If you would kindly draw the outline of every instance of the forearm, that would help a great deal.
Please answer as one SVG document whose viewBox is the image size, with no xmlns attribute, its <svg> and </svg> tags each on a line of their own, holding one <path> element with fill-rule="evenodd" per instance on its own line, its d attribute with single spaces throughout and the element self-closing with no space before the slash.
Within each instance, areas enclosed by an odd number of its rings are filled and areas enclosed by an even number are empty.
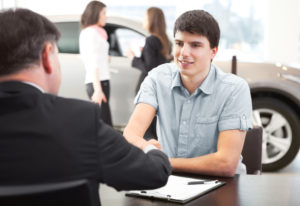
<svg viewBox="0 0 300 206">
<path fill-rule="evenodd" d="M 142 71 L 143 72 L 147 72 L 147 69 L 146 71 L 144 60 L 143 62 L 142 58 L 138 57 L 134 57 L 132 60 L 132 67 L 136 68 Z"/>
<path fill-rule="evenodd" d="M 238 161 L 228 158 L 224 157 L 224 155 L 222 155 L 216 152 L 217 153 L 214 153 L 198 157 L 192 158 L 171 158 L 170 161 L 173 168 L 173 171 L 178 172 L 182 172 L 199 174 L 208 175 L 219 176 L 232 177 L 235 173 L 238 163 Z"/>
<path fill-rule="evenodd" d="M 209 154 L 193 158 L 175 158 L 170 160 L 174 171 L 179 172 L 198 173 L 196 174 L 210 175 L 230 177 L 234 176 L 238 165 L 240 160 L 240 157 L 243 146 L 244 141 L 246 132 L 239 130 L 227 130 L 225 131 L 221 131 L 218 138 L 217 151 L 214 153 Z"/>
<path fill-rule="evenodd" d="M 128 142 L 145 151 L 146 147 L 151 144 L 152 145 L 157 149 L 161 150 L 161 148 L 160 144 L 157 140 L 153 139 L 146 141 L 143 137 L 143 136 L 145 132 L 136 132 L 134 129 L 130 130 L 126 127 L 123 134 L 125 138 Z"/>
<path fill-rule="evenodd" d="M 123 134 L 126 138 L 127 136 L 130 137 L 138 137 L 142 138 L 144 136 L 145 132 L 140 126 L 141 125 L 137 124 L 134 122 L 129 121 L 129 122 L 125 128 Z"/>
<path fill-rule="evenodd" d="M 142 140 L 145 133 L 145 131 L 143 131 L 139 125 L 133 122 L 129 121 L 128 125 L 125 128 L 123 132 L 123 136 L 127 139 L 127 141 L 135 145 L 136 145 L 136 141 L 137 142 L 141 140 Z"/>
<path fill-rule="evenodd" d="M 143 138 L 146 131 L 149 126 L 155 115 L 156 111 L 153 107 L 147 104 L 142 103 L 138 103 L 140 104 L 137 104 L 135 109 L 125 129 L 124 130 L 123 135 L 127 138 Z"/>
<path fill-rule="evenodd" d="M 99 78 L 99 72 L 98 68 L 95 68 L 94 71 L 93 80 L 92 84 L 93 83 L 94 92 L 98 92 L 103 90 L 102 89 Z"/>
<path fill-rule="evenodd" d="M 157 66 L 159 65 L 157 61 L 158 61 L 156 55 L 151 51 L 147 51 L 150 49 L 146 49 L 148 50 L 143 53 L 143 58 L 139 57 L 134 57 L 132 61 L 132 66 L 139 69 L 144 72 L 147 73 Z"/>
<path fill-rule="evenodd" d="M 136 106 L 136 107 L 130 119 L 128 124 L 124 130 L 123 134 L 127 141 L 134 145 L 139 146 L 141 143 L 145 141 L 143 137 L 146 131 L 155 115 L 156 110 L 151 106 L 146 104 L 140 103 Z M 158 142 L 154 144 L 156 147 L 160 149 L 160 146 Z"/>
</svg>

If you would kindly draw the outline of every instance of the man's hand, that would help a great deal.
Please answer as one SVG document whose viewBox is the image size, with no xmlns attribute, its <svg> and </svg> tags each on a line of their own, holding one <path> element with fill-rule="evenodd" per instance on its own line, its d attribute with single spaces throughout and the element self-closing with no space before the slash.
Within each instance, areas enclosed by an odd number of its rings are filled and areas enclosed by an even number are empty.
<svg viewBox="0 0 300 206">
<path fill-rule="evenodd" d="M 125 135 L 125 138 L 128 142 L 141 149 L 142 150 L 144 150 L 147 146 L 151 144 L 157 148 L 157 149 L 161 150 L 161 146 L 159 142 L 160 141 L 154 140 L 156 139 L 151 139 L 148 141 L 147 142 L 144 138 L 140 137 L 126 137 Z"/>
<path fill-rule="evenodd" d="M 158 148 L 160 151 L 161 149 L 161 147 L 160 142 L 154 139 L 150 139 L 148 142 L 147 140 L 148 144 L 151 144 Z"/>
</svg>

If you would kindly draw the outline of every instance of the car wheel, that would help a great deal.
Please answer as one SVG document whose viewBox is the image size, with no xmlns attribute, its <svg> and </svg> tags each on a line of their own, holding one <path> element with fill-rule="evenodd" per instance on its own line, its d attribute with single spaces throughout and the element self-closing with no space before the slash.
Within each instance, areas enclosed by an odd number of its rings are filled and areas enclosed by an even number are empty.
<svg viewBox="0 0 300 206">
<path fill-rule="evenodd" d="M 286 166 L 294 159 L 298 152 L 300 145 L 300 138 L 299 134 L 300 130 L 298 126 L 299 119 L 293 110 L 285 103 L 277 99 L 269 97 L 262 98 L 253 98 L 253 124 L 263 127 L 262 154 L 262 165 L 263 171 L 274 171 L 282 168 Z"/>
</svg>

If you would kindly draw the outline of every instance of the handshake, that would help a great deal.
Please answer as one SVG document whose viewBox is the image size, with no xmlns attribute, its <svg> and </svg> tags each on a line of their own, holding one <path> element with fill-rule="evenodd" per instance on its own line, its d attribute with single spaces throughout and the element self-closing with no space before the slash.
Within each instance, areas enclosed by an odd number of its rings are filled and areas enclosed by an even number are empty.
<svg viewBox="0 0 300 206">
<path fill-rule="evenodd" d="M 124 134 L 125 139 L 130 143 L 135 146 L 141 149 L 142 150 L 144 150 L 147 146 L 152 145 L 156 147 L 157 149 L 161 150 L 161 146 L 159 142 L 160 141 L 158 141 L 154 139 L 146 140 L 142 137 L 134 136 L 125 136 Z"/>
</svg>

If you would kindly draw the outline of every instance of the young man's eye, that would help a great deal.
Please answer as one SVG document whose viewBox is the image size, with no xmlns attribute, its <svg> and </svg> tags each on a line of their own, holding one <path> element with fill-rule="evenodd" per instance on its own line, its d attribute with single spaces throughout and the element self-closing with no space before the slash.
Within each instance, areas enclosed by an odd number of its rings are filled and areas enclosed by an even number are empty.
<svg viewBox="0 0 300 206">
<path fill-rule="evenodd" d="M 183 46 L 183 43 L 181 42 L 176 42 L 174 43 L 178 46 Z"/>
<path fill-rule="evenodd" d="M 201 45 L 197 43 L 194 43 L 190 45 L 194 48 L 196 48 L 201 46 Z"/>
</svg>

